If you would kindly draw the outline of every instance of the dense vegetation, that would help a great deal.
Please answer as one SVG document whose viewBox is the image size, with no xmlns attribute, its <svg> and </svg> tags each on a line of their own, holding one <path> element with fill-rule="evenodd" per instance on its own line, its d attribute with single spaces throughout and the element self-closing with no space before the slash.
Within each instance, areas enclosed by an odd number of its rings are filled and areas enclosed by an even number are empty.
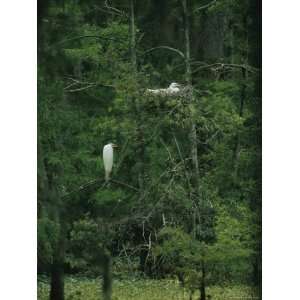
<svg viewBox="0 0 300 300">
<path fill-rule="evenodd" d="M 182 289 L 204 300 L 209 298 L 207 290 L 212 289 L 213 299 L 220 297 L 217 286 L 245 286 L 260 290 L 261 272 L 261 98 L 260 1 L 219 0 L 210 2 L 191 0 L 116 0 L 112 1 L 74 0 L 38 1 L 38 273 L 50 277 L 50 300 L 71 299 L 68 282 L 64 294 L 64 274 L 84 276 L 88 278 L 100 278 L 98 288 L 94 287 L 90 297 L 84 291 L 84 279 L 81 293 L 86 294 L 81 299 L 95 299 L 100 296 L 100 280 L 103 284 L 104 299 L 111 299 L 111 290 L 119 290 L 121 285 L 132 280 L 145 280 L 127 287 L 129 293 L 138 288 L 146 293 L 146 284 L 154 284 L 161 293 L 161 299 L 173 299 L 171 294 L 163 296 L 167 286 L 175 292 L 178 286 L 166 283 L 170 279 L 179 281 Z M 119 145 L 115 158 L 112 180 L 105 184 L 102 157 L 102 149 L 109 141 Z M 145 93 L 146 89 L 165 88 L 172 82 L 180 82 L 183 92 L 174 96 L 155 96 Z M 38 295 L 44 300 L 48 286 Z M 116 285 L 111 286 L 111 278 L 117 278 Z"/>
</svg>

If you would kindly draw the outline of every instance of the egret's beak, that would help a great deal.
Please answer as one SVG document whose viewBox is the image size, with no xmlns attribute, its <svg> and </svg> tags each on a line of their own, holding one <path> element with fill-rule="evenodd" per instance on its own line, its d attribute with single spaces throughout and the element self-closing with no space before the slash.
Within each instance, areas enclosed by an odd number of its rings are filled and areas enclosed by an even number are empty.
<svg viewBox="0 0 300 300">
<path fill-rule="evenodd" d="M 118 145 L 114 144 L 112 144 L 113 149 L 114 148 L 118 148 Z"/>
</svg>

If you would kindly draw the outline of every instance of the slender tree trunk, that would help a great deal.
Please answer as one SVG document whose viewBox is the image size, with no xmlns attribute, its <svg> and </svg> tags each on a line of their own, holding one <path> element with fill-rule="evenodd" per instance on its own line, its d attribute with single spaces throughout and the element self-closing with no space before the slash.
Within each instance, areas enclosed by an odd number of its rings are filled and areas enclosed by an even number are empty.
<svg viewBox="0 0 300 300">
<path fill-rule="evenodd" d="M 60 260 L 55 259 L 52 266 L 51 273 L 51 283 L 50 300 L 64 300 L 64 277 L 63 262 Z"/>
<path fill-rule="evenodd" d="M 44 161 L 43 165 L 47 182 L 47 187 L 48 187 L 46 199 L 51 208 L 49 215 L 52 221 L 59 225 L 59 235 L 55 243 L 53 257 L 53 261 L 51 267 L 51 275 L 50 296 L 50 300 L 64 300 L 64 270 L 66 233 L 65 230 L 66 227 L 64 221 L 61 200 L 54 177 L 53 173 L 49 171 L 47 161 Z"/>
<path fill-rule="evenodd" d="M 246 96 L 246 84 L 248 77 L 248 73 L 246 69 L 242 69 L 242 77 L 241 96 L 240 101 L 239 116 L 243 118 L 245 100 Z M 234 180 L 236 181 L 238 177 L 239 158 L 240 158 L 241 139 L 240 132 L 237 133 L 235 152 L 234 150 Z M 246 45 L 246 49 L 244 59 L 244 63 L 248 65 L 249 57 L 249 34 L 247 29 L 245 35 Z M 244 19 L 244 25 L 246 29 L 247 27 L 247 18 Z"/>
<path fill-rule="evenodd" d="M 136 48 L 136 42 L 135 25 L 135 21 L 134 4 L 134 0 L 130 0 L 130 46 L 131 60 L 132 66 L 135 72 L 136 72 L 137 68 Z"/>
<path fill-rule="evenodd" d="M 242 70 L 242 82 L 240 98 L 239 116 L 242 117 L 243 117 L 244 111 L 244 107 L 246 95 L 246 86 L 247 74 L 247 70 L 243 69 Z M 238 177 L 238 171 L 240 154 L 241 142 L 241 136 L 240 132 L 238 132 L 236 138 L 236 143 L 234 153 L 234 176 L 234 180 L 236 181 Z"/>
<path fill-rule="evenodd" d="M 202 263 L 202 275 L 200 285 L 200 300 L 206 300 L 206 291 L 205 286 L 206 288 L 205 282 L 205 278 L 206 274 L 205 271 L 205 266 L 203 261 Z"/>
<path fill-rule="evenodd" d="M 64 225 L 62 221 L 60 224 L 60 230 L 59 239 L 57 243 L 54 255 L 53 263 L 51 269 L 51 283 L 50 296 L 50 300 L 64 300 L 64 271 L 65 249 L 65 236 Z"/>
<path fill-rule="evenodd" d="M 111 264 L 111 259 L 109 255 L 104 255 L 102 262 L 103 272 L 103 283 L 102 287 L 103 293 L 103 299 L 106 300 L 111 300 L 112 288 L 112 283 Z"/>
<path fill-rule="evenodd" d="M 37 144 L 38 142 L 37 149 L 38 153 L 37 158 L 37 167 L 38 165 L 37 174 L 37 215 L 38 219 L 43 217 L 44 205 L 47 201 L 48 189 L 48 182 L 43 153 L 41 145 L 39 127 L 38 125 L 38 133 Z"/>
<path fill-rule="evenodd" d="M 192 75 L 190 63 L 190 41 L 189 18 L 189 12 L 188 7 L 187 0 L 182 1 L 183 6 L 184 24 L 185 48 L 185 79 L 190 91 L 188 95 L 190 107 L 193 108 L 195 105 L 195 101 L 193 93 L 192 79 Z M 191 152 L 193 168 L 193 184 L 195 189 L 200 196 L 199 191 L 200 193 L 199 174 L 198 154 L 197 141 L 197 130 L 196 126 L 194 109 L 191 109 L 191 128 L 190 132 Z"/>
<path fill-rule="evenodd" d="M 144 140 L 143 121 L 143 117 L 142 110 L 135 96 L 133 96 L 132 99 L 133 105 L 133 109 L 137 119 L 137 152 L 138 174 L 138 181 L 140 192 L 140 198 L 142 198 L 144 186 L 145 171 L 144 168 L 145 146 Z M 137 75 L 137 67 L 136 44 L 136 30 L 135 23 L 134 0 L 130 0 L 130 45 L 131 63 L 136 82 L 138 80 Z"/>
<path fill-rule="evenodd" d="M 137 131 L 136 141 L 137 147 L 136 154 L 136 158 L 138 166 L 137 170 L 138 180 L 140 205 L 142 206 L 142 200 L 144 195 L 145 175 L 145 145 L 143 124 L 144 124 L 143 116 L 143 112 L 138 101 L 137 100 L 134 94 L 132 98 L 132 104 L 135 117 L 136 115 Z M 137 67 L 136 44 L 136 38 L 135 15 L 135 0 L 129 0 L 130 8 L 130 22 L 129 26 L 130 34 L 130 46 L 131 62 L 134 76 L 135 76 L 137 90 L 138 88 Z M 145 253 L 142 251 L 140 251 L 140 269 L 145 271 Z"/>
<path fill-rule="evenodd" d="M 229 31 L 230 35 L 229 40 L 230 38 L 230 61 L 233 65 L 235 62 L 234 56 L 235 54 L 235 48 L 234 33 L 233 24 L 230 24 L 229 27 Z"/>
<path fill-rule="evenodd" d="M 191 109 L 190 113 L 191 117 L 191 122 L 190 139 L 191 147 L 192 163 L 193 167 L 192 172 L 193 172 L 192 177 L 192 184 L 198 199 L 200 209 L 203 207 L 203 203 L 201 195 L 201 190 L 199 178 L 200 177 L 198 157 L 198 153 L 197 140 L 198 140 L 197 133 L 196 120 L 194 105 L 195 107 L 195 102 L 192 83 L 192 75 L 190 62 L 191 58 L 190 49 L 190 38 L 189 9 L 188 0 L 182 0 L 183 10 L 184 26 L 185 48 L 185 79 L 190 91 L 189 98 L 190 96 L 189 103 Z M 201 300 L 206 300 L 205 291 L 205 284 L 204 261 L 201 262 L 203 274 L 200 286 Z M 202 224 L 201 219 L 203 218 L 199 217 L 199 227 L 201 228 Z M 200 210 L 199 215 L 202 212 Z M 195 210 L 197 209 L 195 206 Z M 195 228 L 194 233 L 195 235 Z"/>
</svg>

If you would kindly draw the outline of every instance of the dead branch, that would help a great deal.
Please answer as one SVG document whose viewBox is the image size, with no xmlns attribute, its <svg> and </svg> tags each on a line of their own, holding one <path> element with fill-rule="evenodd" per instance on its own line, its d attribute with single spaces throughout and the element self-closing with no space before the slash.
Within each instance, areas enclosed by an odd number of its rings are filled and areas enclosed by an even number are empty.
<svg viewBox="0 0 300 300">
<path fill-rule="evenodd" d="M 195 73 L 199 71 L 207 69 L 211 69 L 213 71 L 220 71 L 225 69 L 226 68 L 232 68 L 243 69 L 248 71 L 252 73 L 256 73 L 260 71 L 260 70 L 254 67 L 248 65 L 242 64 L 241 65 L 237 64 L 230 64 L 218 63 L 214 63 L 212 64 L 208 64 L 204 66 L 201 66 L 195 69 L 192 73 Z"/>
<path fill-rule="evenodd" d="M 85 184 L 82 185 L 72 191 L 68 193 L 67 193 L 60 198 L 64 199 L 67 198 L 76 193 L 79 193 L 84 191 L 88 188 L 96 184 L 100 184 L 103 183 L 101 187 L 101 189 L 105 187 L 107 184 L 104 178 L 98 178 L 90 181 Z M 133 186 L 123 182 L 116 180 L 112 179 L 108 182 L 110 183 L 114 183 L 128 188 L 137 192 L 139 192 L 139 189 Z"/>
<path fill-rule="evenodd" d="M 124 182 L 119 181 L 114 179 L 111 179 L 110 182 L 118 184 L 136 191 L 137 192 L 141 191 L 137 188 Z"/>
<path fill-rule="evenodd" d="M 97 86 L 94 84 L 90 84 L 92 85 L 87 85 L 87 86 L 75 89 L 69 90 L 66 91 L 72 93 L 74 92 L 77 92 L 89 89 L 89 88 Z"/>
<path fill-rule="evenodd" d="M 183 53 L 179 50 L 175 48 L 167 46 L 158 46 L 156 47 L 155 47 L 145 51 L 143 54 L 144 55 L 145 55 L 155 50 L 163 49 L 171 51 L 178 54 L 181 58 L 185 59 L 185 57 Z"/>
<path fill-rule="evenodd" d="M 171 162 L 174 164 L 174 160 L 169 149 L 162 139 L 161 137 L 160 139 L 159 139 L 162 144 L 165 148 L 169 156 Z"/>
<path fill-rule="evenodd" d="M 216 0 L 214 0 L 212 1 L 207 4 L 202 6 L 195 9 L 195 12 L 198 12 L 207 8 L 208 8 L 213 5 L 218 1 Z"/>
<path fill-rule="evenodd" d="M 105 7 L 108 9 L 121 16 L 126 14 L 123 12 L 125 11 L 122 11 L 116 8 L 111 6 L 108 4 L 108 0 L 105 0 Z"/>
<path fill-rule="evenodd" d="M 71 81 L 73 81 L 63 89 L 68 92 L 75 92 L 82 91 L 88 89 L 92 87 L 100 86 L 112 88 L 116 88 L 112 85 L 111 85 L 95 82 L 87 82 L 78 80 L 71 77 L 66 77 Z M 78 85 L 80 87 L 74 87 L 74 86 Z M 71 89 L 69 88 L 73 87 L 75 88 Z"/>
</svg>

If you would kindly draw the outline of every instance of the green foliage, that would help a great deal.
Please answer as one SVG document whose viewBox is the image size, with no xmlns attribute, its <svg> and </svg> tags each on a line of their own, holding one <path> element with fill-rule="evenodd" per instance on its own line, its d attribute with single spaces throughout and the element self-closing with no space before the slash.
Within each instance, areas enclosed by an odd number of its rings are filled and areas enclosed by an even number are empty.
<svg viewBox="0 0 300 300">
<path fill-rule="evenodd" d="M 37 248 L 38 255 L 38 259 L 43 266 L 45 266 L 52 263 L 53 259 L 54 249 L 58 241 L 59 233 L 59 225 L 48 218 L 39 218 L 37 224 L 37 232 L 38 250 Z"/>
<path fill-rule="evenodd" d="M 253 233 L 255 228 L 251 228 L 251 222 L 250 217 L 252 213 L 246 206 L 240 204 L 236 208 L 234 215 L 228 213 L 224 207 L 220 207 L 219 213 L 217 218 L 216 227 L 217 242 L 211 245 L 208 245 L 205 250 L 205 259 L 210 271 L 214 273 L 213 276 L 217 282 L 236 281 L 247 282 L 247 281 L 251 275 L 252 268 L 251 261 L 251 257 L 254 253 L 253 240 Z"/>
<path fill-rule="evenodd" d="M 169 276 L 176 275 L 183 285 L 192 289 L 198 286 L 202 275 L 200 268 L 200 266 L 204 258 L 203 244 L 194 239 L 179 228 L 173 228 L 165 227 L 160 232 L 158 236 L 158 245 L 154 249 L 154 256 L 155 254 L 160 273 L 164 274 L 165 273 L 169 275 Z"/>
</svg>

